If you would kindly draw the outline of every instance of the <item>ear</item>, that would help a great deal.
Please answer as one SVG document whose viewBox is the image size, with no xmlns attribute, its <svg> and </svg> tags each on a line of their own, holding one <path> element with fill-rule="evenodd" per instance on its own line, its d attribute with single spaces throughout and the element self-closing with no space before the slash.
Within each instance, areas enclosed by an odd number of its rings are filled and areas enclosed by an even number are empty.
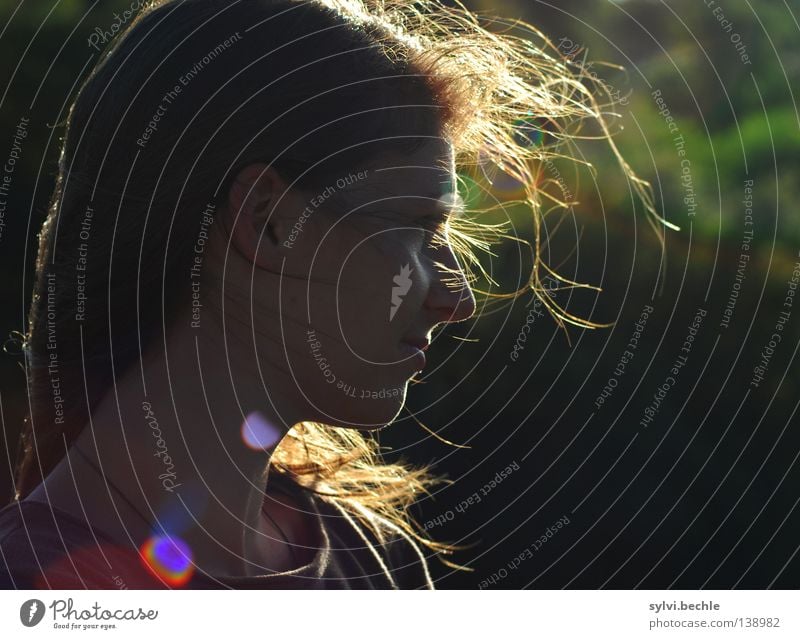
<svg viewBox="0 0 800 639">
<path fill-rule="evenodd" d="M 262 163 L 254 163 L 240 170 L 234 179 L 228 193 L 228 213 L 231 221 L 231 242 L 242 255 L 249 261 L 264 269 L 276 271 L 280 269 L 284 254 L 281 246 L 288 236 L 293 222 L 290 213 L 296 204 L 294 195 L 275 169 Z"/>
</svg>

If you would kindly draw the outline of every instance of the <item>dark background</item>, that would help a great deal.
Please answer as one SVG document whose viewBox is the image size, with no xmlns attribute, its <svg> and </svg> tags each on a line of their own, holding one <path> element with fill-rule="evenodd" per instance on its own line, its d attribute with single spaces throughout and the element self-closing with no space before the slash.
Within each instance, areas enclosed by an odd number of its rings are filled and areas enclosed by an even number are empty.
<svg viewBox="0 0 800 639">
<path fill-rule="evenodd" d="M 798 363 L 800 301 L 795 304 L 762 383 L 752 387 L 753 371 L 774 330 L 800 249 L 799 197 L 800 119 L 793 89 L 800 85 L 800 1 L 718 2 L 730 29 L 702 1 L 474 1 L 466 4 L 481 11 L 530 21 L 557 42 L 564 37 L 585 48 L 589 60 L 624 65 L 628 74 L 598 65 L 591 68 L 630 100 L 620 111 L 618 143 L 630 164 L 655 186 L 659 211 L 682 231 L 666 233 L 665 252 L 603 145 L 580 144 L 580 151 L 597 169 L 596 176 L 558 164 L 579 201 L 553 236 L 557 218 L 548 218 L 547 260 L 566 277 L 604 289 L 557 292 L 557 300 L 573 314 L 616 325 L 594 331 L 568 326 L 569 341 L 549 317 L 537 318 L 517 362 L 509 357 L 533 298 L 480 309 L 476 319 L 447 329 L 432 346 L 426 378 L 411 391 L 407 409 L 442 437 L 467 448 L 449 446 L 428 435 L 408 415 L 380 434 L 381 442 L 415 463 L 435 462 L 437 470 L 458 481 L 418 504 L 419 522 L 441 521 L 429 530 L 437 539 L 478 545 L 452 558 L 474 571 L 456 571 L 433 561 L 439 588 L 766 588 L 800 587 Z M 0 159 L 6 160 L 20 116 L 31 119 L 20 162 L 14 171 L 0 243 L 3 279 L 0 334 L 22 331 L 31 288 L 35 240 L 53 184 L 61 122 L 77 84 L 98 57 L 86 40 L 95 27 L 107 27 L 130 2 L 3 1 L 0 27 Z M 27 401 L 19 355 L 12 339 L 0 359 L 0 405 L 4 438 L 0 444 L 0 483 L 11 496 L 11 469 Z M 720 325 L 735 280 L 744 228 L 744 180 L 753 179 L 753 239 L 741 291 L 728 328 Z M 639 423 L 678 355 L 699 307 L 707 311 L 684 367 L 647 428 Z M 659 88 L 685 140 L 697 208 L 689 217 L 677 148 L 650 92 Z M 597 409 L 595 402 L 618 364 L 644 306 L 654 307 L 634 356 L 607 402 Z M 489 263 L 502 290 L 512 290 L 527 266 L 512 245 L 501 245 Z M 480 489 L 511 464 L 518 468 L 483 495 Z M 752 64 L 745 64 L 730 37 L 738 35 Z M 525 230 L 523 214 L 510 205 L 511 218 Z M 477 491 L 482 501 L 461 504 Z"/>
</svg>

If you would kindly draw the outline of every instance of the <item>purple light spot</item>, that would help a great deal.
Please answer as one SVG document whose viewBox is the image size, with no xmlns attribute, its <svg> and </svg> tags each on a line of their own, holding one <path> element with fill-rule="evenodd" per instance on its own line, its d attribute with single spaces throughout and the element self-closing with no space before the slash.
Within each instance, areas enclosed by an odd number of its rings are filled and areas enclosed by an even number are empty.
<svg viewBox="0 0 800 639">
<path fill-rule="evenodd" d="M 242 439 L 249 448 L 256 450 L 263 450 L 271 448 L 277 444 L 281 437 L 280 430 L 273 424 L 258 410 L 248 414 L 242 425 L 241 431 Z"/>
<path fill-rule="evenodd" d="M 160 537 L 155 541 L 153 549 L 154 558 L 162 569 L 174 574 L 179 574 L 184 572 L 189 566 L 191 562 L 191 551 L 188 545 L 182 540 L 176 537 Z"/>
</svg>

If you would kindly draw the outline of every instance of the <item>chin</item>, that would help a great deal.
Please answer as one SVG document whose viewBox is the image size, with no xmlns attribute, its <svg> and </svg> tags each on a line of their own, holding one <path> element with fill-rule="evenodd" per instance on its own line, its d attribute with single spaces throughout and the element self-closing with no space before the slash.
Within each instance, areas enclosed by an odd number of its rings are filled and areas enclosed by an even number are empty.
<svg viewBox="0 0 800 639">
<path fill-rule="evenodd" d="M 340 398 L 334 407 L 326 411 L 327 415 L 320 415 L 317 421 L 335 426 L 360 430 L 377 430 L 385 427 L 397 418 L 405 403 L 406 388 L 403 386 L 396 389 L 387 389 L 383 391 L 358 391 L 355 395 L 351 394 Z"/>
</svg>

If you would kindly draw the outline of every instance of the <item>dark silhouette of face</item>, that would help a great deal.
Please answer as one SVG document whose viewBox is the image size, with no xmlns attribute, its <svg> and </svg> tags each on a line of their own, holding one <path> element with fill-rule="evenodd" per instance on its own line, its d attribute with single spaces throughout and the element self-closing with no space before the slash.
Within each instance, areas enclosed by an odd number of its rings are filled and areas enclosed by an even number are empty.
<svg viewBox="0 0 800 639">
<path fill-rule="evenodd" d="M 254 186 L 241 210 L 256 210 L 260 187 L 263 199 L 277 199 L 253 260 L 267 269 L 255 268 L 252 288 L 253 316 L 259 362 L 277 367 L 290 377 L 294 391 L 283 394 L 287 413 L 335 425 L 369 428 L 384 426 L 396 417 L 404 402 L 408 381 L 425 366 L 424 348 L 437 324 L 467 319 L 475 313 L 475 301 L 447 238 L 447 219 L 458 212 L 453 152 L 445 140 L 431 140 L 409 156 L 388 155 L 359 170 L 346 171 L 317 193 L 301 192 L 264 179 L 266 186 Z M 280 322 L 267 308 L 278 303 Z M 275 295 L 273 271 L 281 273 Z"/>
</svg>

